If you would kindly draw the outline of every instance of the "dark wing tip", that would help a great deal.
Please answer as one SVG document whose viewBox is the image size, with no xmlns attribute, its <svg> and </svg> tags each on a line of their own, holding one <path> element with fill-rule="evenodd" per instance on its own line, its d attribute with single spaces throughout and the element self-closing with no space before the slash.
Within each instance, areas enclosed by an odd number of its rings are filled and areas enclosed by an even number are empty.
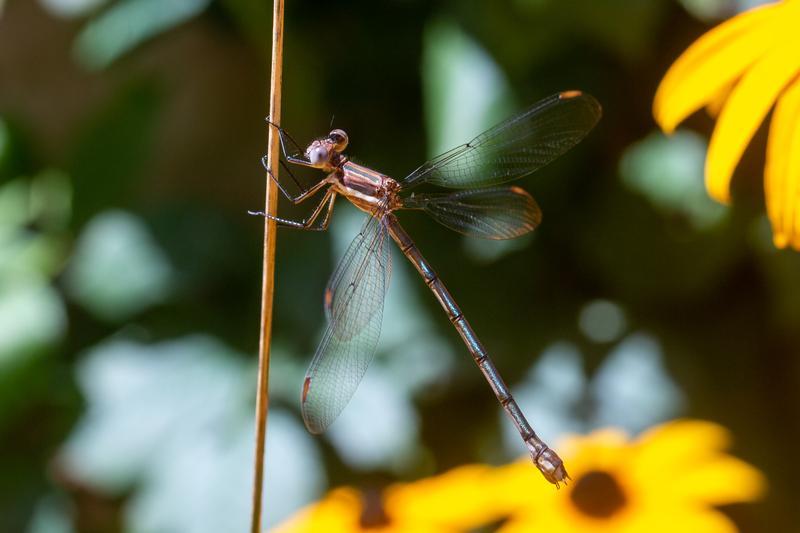
<svg viewBox="0 0 800 533">
<path fill-rule="evenodd" d="M 569 91 L 564 91 L 559 93 L 559 98 L 563 100 L 564 99 L 570 99 L 578 97 L 584 94 L 583 93 L 583 92 L 579 90 L 567 90 Z"/>
<path fill-rule="evenodd" d="M 602 117 L 602 107 L 598 101 L 591 95 L 580 90 L 568 90 L 558 93 L 558 99 L 562 101 L 576 99 L 580 98 L 585 104 L 597 121 Z"/>
</svg>

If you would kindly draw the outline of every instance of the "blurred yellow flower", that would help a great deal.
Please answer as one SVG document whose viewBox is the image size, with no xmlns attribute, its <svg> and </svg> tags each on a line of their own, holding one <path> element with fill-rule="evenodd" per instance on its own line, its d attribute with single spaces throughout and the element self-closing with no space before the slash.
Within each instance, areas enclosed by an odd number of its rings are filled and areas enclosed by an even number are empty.
<svg viewBox="0 0 800 533">
<path fill-rule="evenodd" d="M 772 224 L 775 246 L 782 248 L 790 246 L 800 250 L 800 32 L 800 0 L 786 0 L 753 9 L 739 15 L 711 30 L 690 46 L 668 70 L 656 93 L 653 108 L 655 119 L 664 131 L 670 133 L 689 115 L 704 106 L 719 116 L 709 146 L 705 168 L 706 186 L 711 197 L 726 204 L 730 198 L 730 182 L 735 168 L 758 127 L 777 101 L 770 128 L 765 173 L 765 194 L 768 214 Z"/>
<path fill-rule="evenodd" d="M 758 470 L 723 452 L 729 441 L 728 432 L 715 424 L 693 421 L 678 421 L 655 428 L 632 441 L 617 430 L 601 430 L 584 437 L 574 437 L 559 447 L 574 479 L 566 489 L 556 490 L 541 481 L 527 460 L 501 467 L 477 465 L 461 467 L 439 476 L 405 484 L 392 485 L 383 493 L 364 494 L 350 488 L 335 489 L 320 502 L 303 510 L 276 529 L 273 533 L 338 532 L 407 533 L 462 532 L 493 525 L 498 533 L 519 533 L 533 531 L 563 531 L 587 533 L 685 531 L 696 533 L 728 533 L 737 531 L 732 522 L 713 506 L 754 500 L 762 494 L 766 483 Z"/>
<path fill-rule="evenodd" d="M 498 485 L 503 487 L 510 518 L 497 533 L 519 533 L 533 531 L 571 531 L 586 533 L 650 533 L 684 531 L 695 533 L 728 533 L 737 531 L 736 525 L 712 506 L 751 501 L 763 494 L 766 482 L 758 470 L 724 452 L 730 441 L 727 431 L 715 424 L 698 421 L 676 421 L 652 429 L 631 442 L 621 431 L 607 429 L 573 439 L 559 448 L 574 480 L 564 491 L 535 490 L 532 495 L 529 469 L 521 462 L 500 469 Z"/>
<path fill-rule="evenodd" d="M 366 532 L 379 533 L 430 533 L 466 531 L 501 518 L 503 513 L 495 508 L 487 497 L 487 490 L 490 486 L 493 471 L 490 466 L 470 465 L 452 470 L 442 475 L 417 481 L 412 483 L 391 485 L 381 494 L 377 492 L 361 492 L 351 488 L 341 488 L 333 490 L 321 501 L 303 510 L 273 531 L 273 533 Z"/>
</svg>

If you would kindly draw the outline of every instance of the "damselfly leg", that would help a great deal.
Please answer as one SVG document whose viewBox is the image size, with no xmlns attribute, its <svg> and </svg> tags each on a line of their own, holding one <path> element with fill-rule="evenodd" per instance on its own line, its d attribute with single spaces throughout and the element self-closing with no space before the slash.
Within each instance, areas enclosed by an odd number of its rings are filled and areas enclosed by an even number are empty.
<svg viewBox="0 0 800 533">
<path fill-rule="evenodd" d="M 266 155 L 261 158 L 262 165 L 270 177 L 276 184 L 283 195 L 294 204 L 299 204 L 317 192 L 327 184 L 323 179 L 309 188 L 305 188 L 300 184 L 284 161 L 281 161 L 281 165 L 288 173 L 301 192 L 296 196 L 291 195 L 284 187 L 278 178 L 267 164 L 267 157 Z"/>
<path fill-rule="evenodd" d="M 281 167 L 285 170 L 300 192 L 296 197 L 288 192 L 278 178 L 275 172 L 269 167 L 266 154 L 261 159 L 262 165 L 270 177 L 276 184 L 284 196 L 295 204 L 299 203 L 322 187 L 323 182 L 320 182 L 309 188 L 301 184 L 286 162 L 302 166 L 312 167 L 311 163 L 302 157 L 303 151 L 299 145 L 289 133 L 277 124 L 272 122 L 268 116 L 265 120 L 269 126 L 275 128 L 278 133 L 282 155 L 285 160 L 280 161 Z M 295 150 L 290 153 L 287 147 L 287 140 L 294 146 Z"/>
<path fill-rule="evenodd" d="M 313 168 L 313 164 L 302 156 L 303 152 L 299 145 L 289 133 L 281 127 L 273 122 L 267 116 L 266 120 L 267 124 L 275 128 L 278 132 L 282 153 L 286 160 L 290 163 Z M 290 153 L 286 146 L 287 138 L 294 146 L 296 151 Z"/>
<path fill-rule="evenodd" d="M 248 211 L 248 214 L 256 216 L 262 216 L 275 221 L 279 226 L 312 231 L 324 231 L 328 228 L 335 203 L 336 195 L 331 189 L 325 195 L 309 217 L 301 221 L 296 221 L 275 216 L 259 211 Z M 321 223 L 315 227 L 313 224 L 324 211 Z"/>
<path fill-rule="evenodd" d="M 299 221 L 274 216 L 261 211 L 248 211 L 249 215 L 263 216 L 275 221 L 279 226 L 312 231 L 324 231 L 328 228 L 335 203 L 336 195 L 335 191 L 329 189 L 308 217 Z M 284 196 L 295 205 L 300 204 L 315 194 L 328 184 L 325 180 L 321 180 L 309 188 L 305 188 L 296 178 L 287 164 L 282 159 L 280 162 L 282 167 L 289 175 L 300 191 L 296 196 L 289 193 L 269 166 L 266 155 L 261 158 L 262 165 L 270 177 Z M 296 148 L 296 153 L 300 153 L 301 149 L 294 139 L 282 128 L 267 117 L 266 122 L 277 130 L 279 134 L 280 144 L 283 157 L 290 163 L 306 166 L 310 166 L 309 162 L 288 152 L 286 145 L 287 138 Z M 324 211 L 321 223 L 315 226 L 315 222 Z"/>
</svg>

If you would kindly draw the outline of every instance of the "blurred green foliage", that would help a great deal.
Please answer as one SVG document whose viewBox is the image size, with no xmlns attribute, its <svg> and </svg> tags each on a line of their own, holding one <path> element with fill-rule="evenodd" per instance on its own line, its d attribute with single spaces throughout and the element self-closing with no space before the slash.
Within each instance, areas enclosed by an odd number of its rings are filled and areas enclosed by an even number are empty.
<svg viewBox="0 0 800 533">
<path fill-rule="evenodd" d="M 209 532 L 243 530 L 249 504 L 254 370 L 259 305 L 261 222 L 245 213 L 262 205 L 265 178 L 258 162 L 264 150 L 271 7 L 261 0 L 10 0 L 0 16 L 0 532 Z M 415 213 L 399 216 L 456 297 L 544 437 L 613 423 L 634 431 L 680 413 L 714 420 L 733 430 L 737 454 L 764 470 L 773 488 L 765 504 L 730 511 L 743 531 L 788 530 L 800 520 L 794 501 L 800 475 L 793 444 L 800 435 L 800 273 L 800 256 L 771 248 L 759 192 L 763 149 L 744 159 L 733 208 L 711 204 L 702 188 L 702 156 L 711 121 L 700 114 L 673 139 L 657 135 L 649 112 L 654 88 L 668 65 L 706 27 L 698 19 L 739 10 L 742 2 L 553 0 L 329 2 L 301 0 L 287 2 L 283 124 L 301 143 L 327 131 L 330 122 L 349 131 L 353 157 L 397 177 L 538 98 L 573 87 L 592 93 L 604 104 L 604 120 L 582 145 L 519 185 L 533 193 L 544 212 L 543 224 L 531 237 L 504 244 L 463 239 Z M 297 418 L 301 378 L 324 325 L 321 301 L 326 279 L 363 218 L 340 200 L 329 234 L 279 233 L 267 490 L 269 524 L 334 485 L 381 486 L 473 461 L 505 461 L 523 452 L 437 303 L 401 256 L 396 256 L 379 354 L 352 404 L 324 438 L 310 438 Z M 300 218 L 310 207 L 281 204 L 283 216 Z"/>
<path fill-rule="evenodd" d="M 179 0 L 165 3 L 158 0 L 129 0 L 116 3 L 91 21 L 75 40 L 75 55 L 80 62 L 90 69 L 97 69 L 106 67 L 121 56 L 146 40 L 196 16 L 208 6 L 211 0 Z"/>
</svg>

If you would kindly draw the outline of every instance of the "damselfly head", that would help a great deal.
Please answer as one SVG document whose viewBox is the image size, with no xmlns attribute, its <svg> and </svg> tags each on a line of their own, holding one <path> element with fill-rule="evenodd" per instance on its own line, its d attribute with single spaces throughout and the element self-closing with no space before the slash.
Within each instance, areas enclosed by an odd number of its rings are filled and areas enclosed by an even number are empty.
<svg viewBox="0 0 800 533">
<path fill-rule="evenodd" d="M 306 148 L 305 153 L 306 157 L 313 167 L 328 171 L 330 171 L 332 165 L 331 161 L 334 155 L 340 153 L 346 148 L 349 139 L 346 133 L 340 129 L 334 129 L 325 137 L 315 140 Z"/>
<path fill-rule="evenodd" d="M 347 147 L 349 140 L 347 133 L 341 129 L 334 129 L 329 133 L 328 139 L 333 145 L 334 151 L 340 153 Z"/>
</svg>

